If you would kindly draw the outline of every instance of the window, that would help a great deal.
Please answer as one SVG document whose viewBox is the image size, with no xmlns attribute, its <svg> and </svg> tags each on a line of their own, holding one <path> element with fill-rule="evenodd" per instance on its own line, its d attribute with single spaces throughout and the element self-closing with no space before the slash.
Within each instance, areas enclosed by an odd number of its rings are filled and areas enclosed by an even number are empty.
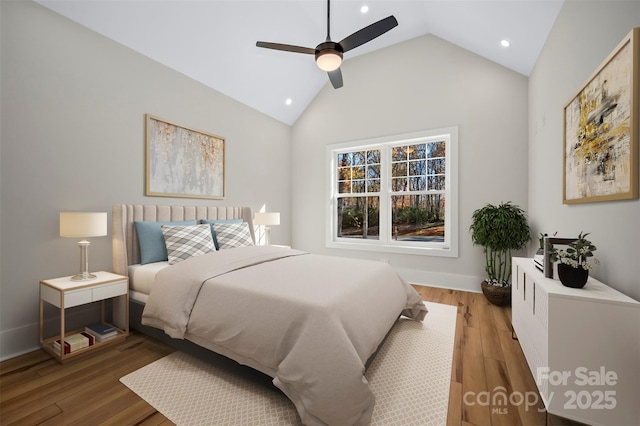
<svg viewBox="0 0 640 426">
<path fill-rule="evenodd" d="M 328 190 L 330 199 L 328 216 L 327 245 L 331 247 L 457 257 L 457 127 L 449 128 L 404 135 L 327 146 L 327 157 L 329 168 Z"/>
</svg>

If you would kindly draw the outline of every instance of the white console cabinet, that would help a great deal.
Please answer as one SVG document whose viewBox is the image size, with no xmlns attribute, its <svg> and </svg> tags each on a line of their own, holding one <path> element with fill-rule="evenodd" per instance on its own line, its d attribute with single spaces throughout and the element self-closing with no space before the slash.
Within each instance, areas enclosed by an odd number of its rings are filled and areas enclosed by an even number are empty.
<svg viewBox="0 0 640 426">
<path fill-rule="evenodd" d="M 512 264 L 512 324 L 548 413 L 592 425 L 640 425 L 640 303 L 590 277 L 584 288 L 576 289 L 563 286 L 559 280 L 545 278 L 543 273 L 536 269 L 531 258 L 514 258 Z"/>
</svg>

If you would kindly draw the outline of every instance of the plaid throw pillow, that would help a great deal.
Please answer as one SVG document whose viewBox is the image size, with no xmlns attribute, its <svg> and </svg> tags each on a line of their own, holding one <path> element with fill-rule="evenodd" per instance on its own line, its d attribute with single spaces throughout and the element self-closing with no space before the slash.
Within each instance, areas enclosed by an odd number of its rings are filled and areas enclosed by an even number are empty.
<svg viewBox="0 0 640 426">
<path fill-rule="evenodd" d="M 211 231 L 210 225 L 176 226 L 162 225 L 162 231 L 166 245 L 169 264 L 175 264 L 192 257 L 201 255 L 215 251 Z"/>
<path fill-rule="evenodd" d="M 245 222 L 236 224 L 224 223 L 226 224 L 218 223 L 212 224 L 218 243 L 219 249 L 227 249 L 246 246 L 252 246 L 254 243 L 249 230 L 248 224 Z"/>
</svg>

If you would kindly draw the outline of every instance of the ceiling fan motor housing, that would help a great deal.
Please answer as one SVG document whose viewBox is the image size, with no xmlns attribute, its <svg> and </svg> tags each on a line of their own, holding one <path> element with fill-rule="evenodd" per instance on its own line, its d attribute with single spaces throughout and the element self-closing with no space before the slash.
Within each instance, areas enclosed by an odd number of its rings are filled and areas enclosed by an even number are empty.
<svg viewBox="0 0 640 426">
<path fill-rule="evenodd" d="M 327 41 L 318 45 L 315 50 L 315 57 L 317 65 L 324 71 L 333 71 L 339 67 L 342 61 L 343 55 L 343 49 L 340 44 L 332 41 Z"/>
</svg>

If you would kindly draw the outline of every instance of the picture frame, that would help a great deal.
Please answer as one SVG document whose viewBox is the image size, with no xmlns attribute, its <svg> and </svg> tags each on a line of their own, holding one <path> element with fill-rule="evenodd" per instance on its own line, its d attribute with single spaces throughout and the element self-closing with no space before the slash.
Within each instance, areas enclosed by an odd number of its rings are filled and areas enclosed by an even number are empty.
<svg viewBox="0 0 640 426">
<path fill-rule="evenodd" d="M 146 113 L 145 118 L 146 125 L 145 166 L 146 173 L 145 196 L 154 196 L 211 199 L 225 199 L 225 138 L 212 134 L 186 127 Z"/>
<path fill-rule="evenodd" d="M 579 90 L 564 106 L 563 153 L 563 203 L 568 204 L 631 199 L 638 198 L 638 158 L 639 120 L 640 28 L 634 28 L 618 45 L 587 80 Z"/>
</svg>

